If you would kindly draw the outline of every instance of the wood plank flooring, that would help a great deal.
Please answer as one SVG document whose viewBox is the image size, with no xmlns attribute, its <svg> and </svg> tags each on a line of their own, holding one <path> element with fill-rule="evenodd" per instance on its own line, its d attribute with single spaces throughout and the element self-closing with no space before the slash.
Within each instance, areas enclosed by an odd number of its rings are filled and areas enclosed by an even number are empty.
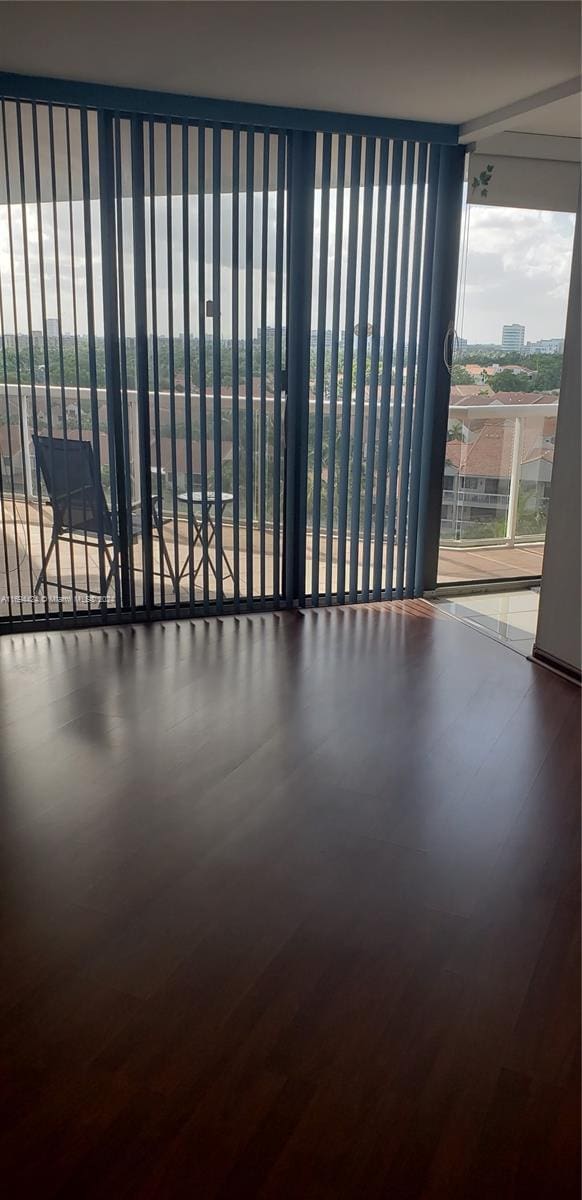
<svg viewBox="0 0 582 1200">
<path fill-rule="evenodd" d="M 421 602 L 0 639 L 0 946 L 0 1158 L 6 1195 L 80 1198 L 267 1200 L 572 1198 L 579 1196 L 579 895 L 580 693 L 569 684 Z"/>
</svg>

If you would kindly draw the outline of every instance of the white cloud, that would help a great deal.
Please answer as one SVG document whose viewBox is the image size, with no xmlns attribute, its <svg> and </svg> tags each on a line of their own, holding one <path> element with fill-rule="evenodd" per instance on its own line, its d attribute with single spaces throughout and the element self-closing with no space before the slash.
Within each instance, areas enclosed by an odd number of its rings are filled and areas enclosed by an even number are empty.
<svg viewBox="0 0 582 1200">
<path fill-rule="evenodd" d="M 574 223 L 572 214 L 469 206 L 467 280 L 459 295 L 458 332 L 472 341 L 500 342 L 502 324 L 516 321 L 526 325 L 526 339 L 564 335 Z M 221 303 L 223 336 L 230 336 L 232 199 L 226 194 L 221 202 Z M 65 331 L 73 328 L 69 214 L 67 205 L 57 205 L 62 312 Z M 159 332 L 168 332 L 167 257 L 167 216 L 165 204 L 161 200 L 156 204 L 157 279 Z M 174 278 L 173 326 L 178 335 L 184 326 L 181 269 L 182 225 L 181 204 L 176 197 L 172 206 L 172 231 Z M 56 316 L 56 281 L 52 206 L 42 203 L 46 301 L 47 315 Z M 73 202 L 73 218 L 79 331 L 86 332 L 84 237 L 82 204 Z M 29 268 L 33 329 L 42 326 L 36 207 L 28 206 Z M 12 205 L 12 216 L 18 321 L 21 331 L 26 329 L 26 298 L 21 207 Z M 7 207 L 0 209 L 0 266 L 6 331 L 13 328 Z M 190 294 L 192 331 L 197 333 L 198 283 L 197 272 L 196 201 L 190 198 Z M 275 203 L 272 195 L 268 215 L 267 323 L 274 322 L 275 266 Z M 260 322 L 261 286 L 261 211 L 257 201 L 254 220 L 253 331 Z M 127 333 L 133 332 L 130 221 L 130 201 L 124 201 Z M 333 289 L 335 201 L 331 192 L 326 326 L 330 327 Z M 205 263 L 206 297 L 212 297 L 212 212 L 209 198 L 206 215 Z M 99 295 L 100 245 L 97 202 L 92 202 L 93 265 L 97 299 Z M 239 279 L 240 321 L 244 329 L 244 277 L 245 207 L 241 200 L 240 227 L 241 270 Z M 315 222 L 316 271 L 313 285 L 317 295 L 321 208 L 316 193 Z M 349 202 L 347 196 L 344 213 L 344 255 L 349 222 Z M 96 310 L 97 332 L 101 332 L 100 302 Z M 345 278 L 342 284 L 342 325 L 345 302 Z"/>
<path fill-rule="evenodd" d="M 460 318 L 457 323 L 460 333 L 471 341 L 500 342 L 502 324 L 516 322 L 526 325 L 526 340 L 563 336 L 565 323 L 574 229 L 574 215 L 516 209 L 470 206 L 469 215 L 465 294 L 459 296 Z"/>
</svg>

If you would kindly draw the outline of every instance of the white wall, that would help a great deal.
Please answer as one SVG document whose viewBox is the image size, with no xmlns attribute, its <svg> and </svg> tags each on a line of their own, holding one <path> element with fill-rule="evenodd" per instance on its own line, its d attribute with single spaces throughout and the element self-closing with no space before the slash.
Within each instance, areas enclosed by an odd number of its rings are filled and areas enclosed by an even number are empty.
<svg viewBox="0 0 582 1200">
<path fill-rule="evenodd" d="M 581 668 L 581 547 L 582 539 L 581 516 L 581 420 L 582 398 L 581 363 L 582 350 L 581 339 L 582 322 L 581 303 L 581 220 L 579 203 L 577 217 L 567 321 L 550 504 L 540 602 L 540 608 L 534 655 L 546 656 L 579 672 Z"/>
<path fill-rule="evenodd" d="M 560 161 L 521 157 L 512 157 L 485 152 L 471 154 L 468 166 L 468 200 L 473 204 L 522 208 L 553 211 L 576 212 L 580 173 L 579 161 Z M 472 187 L 473 180 L 490 164 L 493 168 L 486 196 L 482 196 L 481 189 Z M 580 151 L 580 141 L 574 138 L 565 140 L 574 142 Z"/>
</svg>

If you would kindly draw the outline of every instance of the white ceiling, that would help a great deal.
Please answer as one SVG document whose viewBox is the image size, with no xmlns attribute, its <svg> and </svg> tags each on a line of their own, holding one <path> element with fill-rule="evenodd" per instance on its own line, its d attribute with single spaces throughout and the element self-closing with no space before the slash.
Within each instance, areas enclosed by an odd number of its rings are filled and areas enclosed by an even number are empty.
<svg viewBox="0 0 582 1200">
<path fill-rule="evenodd" d="M 107 3 L 90 0 L 28 2 L 5 0 L 0 3 L 0 70 L 60 77 L 213 97 L 386 116 L 461 123 L 555 85 L 580 73 L 580 4 L 576 1 L 471 2 L 383 2 L 320 0 L 265 0 L 261 2 L 180 2 L 159 0 Z"/>
<path fill-rule="evenodd" d="M 513 119 L 507 127 L 526 133 L 534 133 L 565 136 L 571 138 L 580 138 L 582 134 L 582 111 L 580 93 L 560 100 Z"/>
</svg>

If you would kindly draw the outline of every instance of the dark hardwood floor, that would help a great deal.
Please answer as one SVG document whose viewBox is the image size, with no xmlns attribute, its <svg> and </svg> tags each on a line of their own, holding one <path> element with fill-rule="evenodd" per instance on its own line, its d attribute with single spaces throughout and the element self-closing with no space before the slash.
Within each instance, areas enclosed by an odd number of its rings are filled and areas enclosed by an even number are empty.
<svg viewBox="0 0 582 1200">
<path fill-rule="evenodd" d="M 0 1011 L 1 1105 L 0 1160 L 4 1194 L 19 1197 L 311 1200 L 569 1198 L 579 1196 L 579 898 L 580 696 L 577 688 L 421 603 L 0 639 L 1 946 Z"/>
</svg>

